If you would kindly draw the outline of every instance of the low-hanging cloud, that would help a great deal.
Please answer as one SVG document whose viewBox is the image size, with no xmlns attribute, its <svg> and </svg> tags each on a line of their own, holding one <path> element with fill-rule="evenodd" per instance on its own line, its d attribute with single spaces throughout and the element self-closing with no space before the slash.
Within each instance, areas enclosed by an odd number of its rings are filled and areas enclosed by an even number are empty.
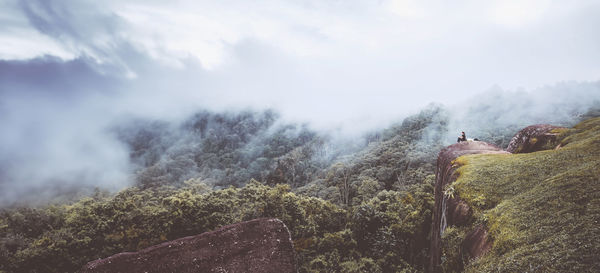
<svg viewBox="0 0 600 273">
<path fill-rule="evenodd" d="M 3 126 L 0 142 L 0 199 L 7 204 L 39 189 L 76 186 L 119 188 L 128 185 L 132 168 L 127 149 L 115 136 L 113 128 L 129 118 L 178 121 L 201 109 L 216 111 L 273 108 L 287 121 L 308 122 L 315 128 L 353 136 L 388 125 L 432 102 L 448 105 L 453 116 L 449 128 L 450 134 L 461 130 L 484 135 L 483 125 L 519 126 L 542 122 L 573 123 L 573 109 L 590 109 L 598 99 L 599 53 L 600 36 L 593 27 L 600 22 L 599 5 L 593 1 L 558 4 L 541 1 L 524 1 L 540 9 L 534 14 L 517 12 L 505 1 L 494 1 L 488 6 L 464 2 L 449 6 L 437 1 L 350 1 L 346 3 L 317 1 L 221 2 L 178 1 L 174 4 L 157 1 L 59 1 L 26 0 L 4 2 L 0 8 L 8 12 L 1 14 L 0 41 L 14 46 L 0 46 L 0 122 Z M 502 86 L 483 93 L 495 84 Z M 487 114 L 474 117 L 478 111 Z"/>
<path fill-rule="evenodd" d="M 600 81 L 592 82 L 562 82 L 538 88 L 527 92 L 523 90 L 505 90 L 499 87 L 492 88 L 461 103 L 449 107 L 449 114 L 450 118 L 448 126 L 449 135 L 445 137 L 447 145 L 455 141 L 462 130 L 467 132 L 469 138 L 477 138 L 491 142 L 504 147 L 508 145 L 511 136 L 524 127 L 535 124 L 550 124 L 560 126 L 570 127 L 584 119 L 589 112 L 600 109 Z"/>
<path fill-rule="evenodd" d="M 45 199 L 63 191 L 71 190 L 75 187 L 81 188 L 98 186 L 115 190 L 122 187 L 127 180 L 128 156 L 126 148 L 114 138 L 108 130 L 110 119 L 106 104 L 98 103 L 103 98 L 111 94 L 102 90 L 112 84 L 105 84 L 102 78 L 82 60 L 62 62 L 54 58 L 45 58 L 26 62 L 0 62 L 0 87 L 2 91 L 0 122 L 4 125 L 0 139 L 0 173 L 1 203 L 11 203 L 16 200 L 25 201 Z"/>
</svg>

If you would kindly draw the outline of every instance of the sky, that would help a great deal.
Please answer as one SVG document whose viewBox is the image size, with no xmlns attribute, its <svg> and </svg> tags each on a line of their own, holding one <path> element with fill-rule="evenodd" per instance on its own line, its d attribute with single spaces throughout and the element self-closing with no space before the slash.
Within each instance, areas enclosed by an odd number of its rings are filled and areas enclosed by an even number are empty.
<svg viewBox="0 0 600 273">
<path fill-rule="evenodd" d="M 531 0 L 476 1 L 348 0 L 183 1 L 135 0 L 0 0 L 0 121 L 3 126 L 0 136 L 0 180 L 37 185 L 77 176 L 77 184 L 128 180 L 127 152 L 107 129 L 125 117 L 138 117 L 177 120 L 201 108 L 220 111 L 228 110 L 273 108 L 290 120 L 308 122 L 318 129 L 337 129 L 355 133 L 387 125 L 431 103 L 457 105 L 490 90 L 513 92 L 542 92 L 544 87 L 569 82 L 588 84 L 600 81 L 600 2 L 595 0 L 565 1 Z M 578 92 L 588 99 L 599 98 L 595 87 Z M 15 196 L 25 189 L 15 189 Z"/>
</svg>

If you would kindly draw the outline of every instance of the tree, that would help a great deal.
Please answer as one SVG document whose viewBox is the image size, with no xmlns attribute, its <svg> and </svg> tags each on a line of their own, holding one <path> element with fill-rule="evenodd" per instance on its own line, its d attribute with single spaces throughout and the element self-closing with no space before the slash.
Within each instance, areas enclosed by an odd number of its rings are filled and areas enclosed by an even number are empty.
<svg viewBox="0 0 600 273">
<path fill-rule="evenodd" d="M 340 203 L 348 207 L 350 200 L 352 190 L 350 182 L 352 171 L 351 167 L 345 163 L 339 162 L 332 166 L 327 174 L 327 181 L 331 184 L 337 186 L 340 193 Z"/>
</svg>

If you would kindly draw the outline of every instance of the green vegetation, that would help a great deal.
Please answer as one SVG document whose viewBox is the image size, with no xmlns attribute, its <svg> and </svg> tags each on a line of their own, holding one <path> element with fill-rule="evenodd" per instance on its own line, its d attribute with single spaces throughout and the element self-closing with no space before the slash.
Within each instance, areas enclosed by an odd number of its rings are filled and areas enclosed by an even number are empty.
<svg viewBox="0 0 600 273">
<path fill-rule="evenodd" d="M 273 185 L 283 183 L 296 187 L 306 184 L 316 176 L 316 172 L 326 167 L 338 154 L 324 154 L 326 138 L 309 129 L 304 125 L 276 123 L 280 117 L 272 111 L 231 113 L 213 113 L 205 111 L 197 113 L 181 123 L 141 120 L 136 120 L 126 123 L 115 129 L 120 138 L 130 149 L 131 160 L 136 166 L 136 186 L 143 188 L 158 187 L 168 185 L 179 187 L 187 180 L 200 178 L 209 185 L 217 187 L 242 186 L 253 178 Z"/>
<path fill-rule="evenodd" d="M 317 198 L 297 195 L 289 191 L 289 185 L 266 186 L 256 181 L 252 181 L 242 188 L 229 188 L 210 192 L 202 185 L 194 184 L 179 188 L 144 189 L 130 188 L 110 198 L 98 192 L 94 197 L 84 199 L 74 204 L 35 209 L 25 208 L 2 211 L 0 215 L 0 271 L 15 272 L 73 272 L 89 261 L 125 251 L 134 251 L 161 242 L 213 230 L 221 226 L 247 220 L 264 217 L 275 217 L 281 219 L 289 228 L 294 240 L 301 272 L 387 272 L 405 270 L 422 270 L 427 247 L 426 230 L 431 216 L 432 198 L 432 187 L 427 183 L 415 185 L 408 191 L 403 193 L 387 191 L 382 192 L 359 207 L 346 210 L 334 204 Z"/>
<path fill-rule="evenodd" d="M 143 189 L 168 185 L 180 187 L 188 180 L 200 181 L 217 189 L 230 186 L 242 187 L 253 178 L 268 185 L 287 184 L 297 193 L 318 197 L 343 206 L 355 206 L 372 197 L 381 190 L 405 190 L 408 186 L 419 183 L 434 172 L 437 153 L 443 147 L 442 138 L 447 128 L 447 114 L 441 107 L 433 105 L 385 130 L 372 133 L 364 138 L 350 143 L 336 144 L 328 136 L 312 131 L 304 125 L 283 124 L 273 112 L 243 112 L 238 114 L 199 112 L 179 125 L 164 122 L 136 121 L 116 129 L 124 142 L 130 147 L 132 161 L 138 166 L 135 172 L 136 186 Z"/>
<path fill-rule="evenodd" d="M 405 191 L 412 185 L 418 184 L 426 180 L 428 176 L 435 174 L 435 161 L 440 150 L 443 146 L 442 136 L 446 129 L 447 123 L 446 113 L 440 107 L 432 106 L 417 114 L 406 119 L 400 124 L 395 125 L 380 133 L 373 134 L 368 138 L 370 143 L 362 150 L 353 154 L 340 157 L 324 170 L 321 176 L 307 184 L 293 190 L 298 193 L 322 198 L 346 207 L 358 206 L 363 202 L 373 197 L 382 190 Z"/>
<path fill-rule="evenodd" d="M 433 203 L 433 176 L 435 155 L 441 146 L 441 135 L 430 135 L 426 142 L 421 138 L 428 129 L 442 134 L 446 121 L 440 107 L 431 107 L 380 133 L 370 135 L 362 150 L 342 157 L 327 151 L 327 140 L 301 127 L 287 126 L 273 127 L 274 114 L 214 115 L 202 112 L 175 129 L 170 124 L 148 123 L 122 135 L 132 149 L 132 160 L 138 163 L 137 187 L 127 189 L 113 196 L 101 192 L 72 204 L 37 208 L 13 208 L 0 211 L 0 270 L 11 272 L 73 272 L 89 261 L 124 251 L 134 251 L 157 243 L 207 231 L 232 223 L 262 217 L 278 217 L 290 228 L 298 257 L 300 272 L 422 272 L 427 261 L 429 228 Z M 223 185 L 238 186 L 219 189 Z M 262 181 L 251 180 L 252 176 Z"/>
<path fill-rule="evenodd" d="M 562 148 L 526 154 L 502 155 L 469 155 L 456 159 L 462 165 L 458 170 L 460 176 L 452 186 L 457 194 L 475 210 L 475 222 L 486 224 L 493 239 L 492 252 L 466 267 L 465 272 L 600 272 L 600 224 L 600 129 L 600 118 L 594 118 L 581 123 L 573 129 L 562 132 L 560 139 Z"/>
<path fill-rule="evenodd" d="M 92 196 L 73 203 L 34 208 L 25 207 L 0 210 L 0 272 L 73 272 L 89 261 L 125 251 L 134 251 L 165 241 L 212 230 L 228 224 L 261 217 L 278 217 L 288 226 L 292 234 L 301 272 L 422 272 L 427 262 L 429 228 L 433 203 L 433 177 L 435 157 L 442 145 L 441 136 L 445 130 L 447 116 L 441 108 L 433 106 L 387 129 L 367 136 L 365 143 L 353 149 L 341 150 L 324 138 L 302 126 L 273 125 L 277 117 L 272 112 L 232 114 L 199 113 L 180 125 L 152 122 L 116 129 L 131 148 L 132 161 L 137 163 L 136 185 L 113 196 L 99 191 Z"/>
<path fill-rule="evenodd" d="M 464 227 L 448 226 L 442 236 L 442 244 L 441 248 L 442 252 L 442 264 L 441 264 L 444 273 L 454 273 L 463 272 L 464 266 L 468 261 L 466 261 L 466 257 L 463 257 L 462 245 L 468 231 L 468 227 Z"/>
</svg>

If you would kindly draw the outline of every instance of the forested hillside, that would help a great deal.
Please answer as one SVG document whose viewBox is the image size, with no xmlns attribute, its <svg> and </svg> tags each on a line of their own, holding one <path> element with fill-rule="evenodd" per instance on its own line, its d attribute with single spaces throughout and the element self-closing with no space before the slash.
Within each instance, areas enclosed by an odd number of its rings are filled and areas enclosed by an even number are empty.
<svg viewBox="0 0 600 273">
<path fill-rule="evenodd" d="M 245 185 L 251 178 L 268 185 L 287 184 L 297 192 L 322 198 L 339 204 L 350 205 L 360 190 L 371 195 L 381 190 L 401 189 L 419 182 L 432 173 L 435 156 L 441 146 L 448 121 L 447 113 L 441 107 L 432 105 L 418 114 L 386 129 L 368 134 L 360 139 L 338 143 L 330 135 L 311 130 L 305 125 L 283 123 L 275 112 L 269 111 L 262 112 L 220 113 L 201 112 L 180 123 L 140 120 L 133 120 L 116 128 L 121 138 L 130 148 L 130 157 L 136 168 L 135 174 L 136 186 L 146 188 L 169 185 L 179 187 L 187 183 L 203 183 L 212 188 Z"/>
<path fill-rule="evenodd" d="M 211 113 L 206 111 L 198 113 L 178 124 L 157 121 L 137 120 L 120 126 L 117 130 L 122 139 L 130 148 L 132 162 L 137 165 L 136 184 L 143 188 L 167 185 L 179 186 L 188 179 L 200 179 L 209 184 L 216 186 L 243 185 L 252 178 L 267 182 L 274 170 L 290 164 L 299 171 L 288 176 L 290 184 L 301 183 L 309 179 L 315 168 L 324 167 L 314 160 L 316 149 L 323 151 L 324 139 L 302 125 L 290 124 L 275 124 L 278 115 L 270 111 L 259 113 L 251 112 L 235 113 Z M 303 161 L 307 167 L 300 166 L 293 161 Z"/>
<path fill-rule="evenodd" d="M 423 272 L 428 261 L 429 235 L 433 205 L 433 189 L 436 155 L 443 146 L 448 127 L 448 113 L 443 107 L 432 106 L 384 130 L 373 132 L 349 146 L 340 145 L 329 136 L 302 125 L 284 124 L 274 112 L 213 113 L 201 112 L 180 123 L 143 120 L 131 120 L 114 128 L 122 141 L 130 147 L 130 157 L 135 166 L 135 185 L 116 194 L 96 190 L 93 195 L 73 202 L 34 207 L 24 206 L 5 208 L 0 211 L 0 272 L 73 272 L 89 261 L 125 251 L 134 251 L 161 242 L 213 230 L 224 225 L 260 217 L 275 217 L 281 219 L 289 228 L 293 238 L 300 272 Z"/>
<path fill-rule="evenodd" d="M 351 147 L 336 147 L 326 135 L 321 135 L 301 125 L 281 124 L 273 112 L 230 114 L 199 113 L 180 124 L 137 120 L 116 129 L 131 148 L 131 160 L 136 163 L 136 186 L 113 195 L 100 191 L 75 203 L 34 208 L 24 207 L 2 210 L 0 220 L 0 270 L 8 272 L 72 272 L 88 261 L 124 251 L 133 251 L 160 242 L 211 230 L 224 225 L 259 217 L 276 217 L 284 221 L 292 233 L 298 257 L 301 272 L 343 271 L 347 272 L 417 270 L 424 268 L 429 220 L 431 216 L 433 160 L 441 144 L 441 137 L 422 140 L 424 132 L 433 128 L 439 132 L 446 124 L 444 112 L 440 107 L 431 107 L 385 130 L 372 133 Z"/>
</svg>

